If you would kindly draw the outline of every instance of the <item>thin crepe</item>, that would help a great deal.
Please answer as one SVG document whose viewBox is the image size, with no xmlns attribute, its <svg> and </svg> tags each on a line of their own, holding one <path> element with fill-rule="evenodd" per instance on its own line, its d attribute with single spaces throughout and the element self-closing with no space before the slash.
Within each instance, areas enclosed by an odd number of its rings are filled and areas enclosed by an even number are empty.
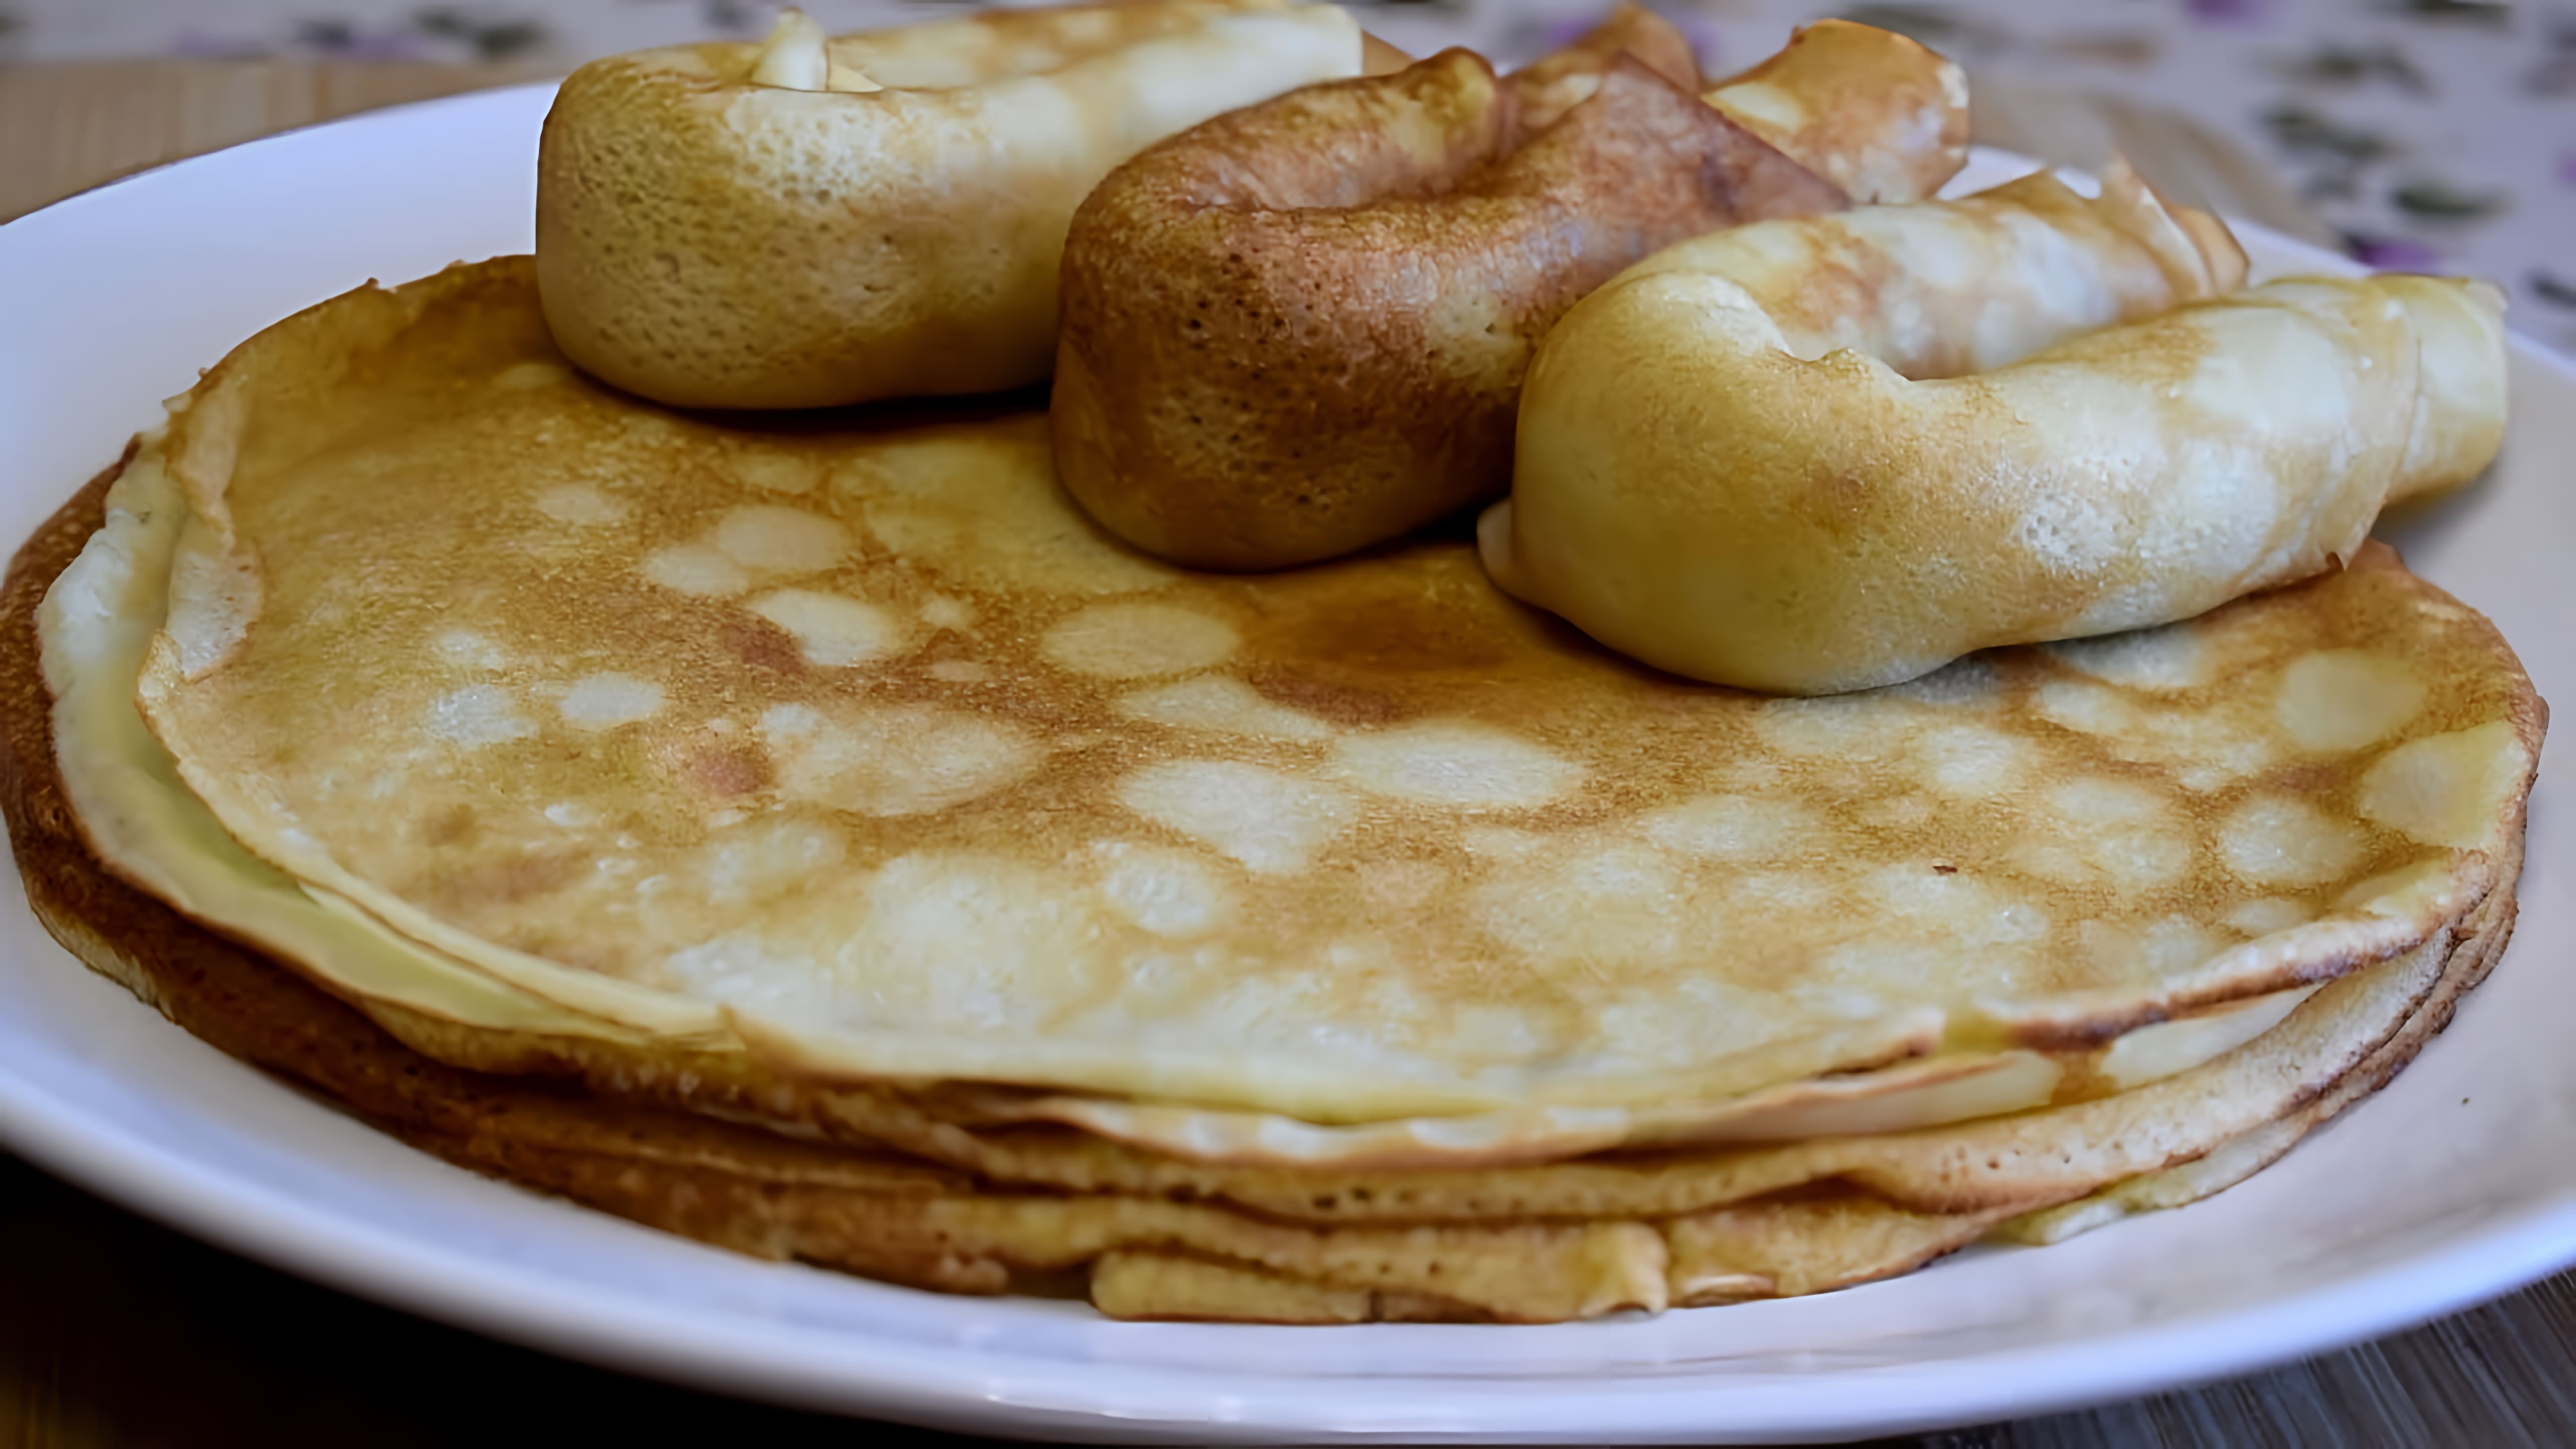
<svg viewBox="0 0 2576 1449">
<path fill-rule="evenodd" d="M 1906 689 L 1835 701 L 1770 701 L 1633 671 L 1495 596 L 1455 540 L 1261 581 L 1179 576 L 1106 543 L 1050 487 L 1038 420 L 752 432 L 646 409 L 575 379 L 547 344 L 523 259 L 339 299 L 261 335 L 207 376 L 159 446 L 194 515 L 177 546 L 169 622 L 145 662 L 141 703 L 189 788 L 253 854 L 390 929 L 542 998 L 667 1041 L 744 1042 L 772 1069 L 819 1080 L 972 1079 L 1272 1112 L 1326 1124 L 1510 1108 L 1590 1108 L 1720 1099 L 1898 1056 L 1926 1027 L 1950 1050 L 2083 1046 L 2181 1011 L 2318 981 L 2414 948 L 2494 888 L 2537 752 L 2541 707 L 2492 627 L 2371 552 L 2347 571 L 2151 635 L 1985 656 Z"/>
</svg>

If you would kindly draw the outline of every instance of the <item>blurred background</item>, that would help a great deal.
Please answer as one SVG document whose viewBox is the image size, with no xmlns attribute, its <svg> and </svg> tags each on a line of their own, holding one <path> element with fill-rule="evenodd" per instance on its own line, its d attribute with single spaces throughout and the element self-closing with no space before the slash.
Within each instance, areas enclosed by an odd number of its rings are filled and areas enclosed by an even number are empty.
<svg viewBox="0 0 2576 1449">
<path fill-rule="evenodd" d="M 2122 146 L 2167 190 L 2278 225 L 2383 267 L 2477 273 L 2509 288 L 2520 331 L 2576 352 L 2576 0 L 1967 0 L 1835 5 L 1826 0 L 1656 0 L 1696 41 L 1712 75 L 1751 63 L 1777 47 L 1793 25 L 1829 13 L 1905 31 L 1963 62 L 1978 85 L 1980 136 L 2081 164 Z M 117 173 L 293 124 L 448 90 L 550 76 L 597 55 L 671 41 L 764 33 L 777 6 L 735 0 L 0 0 L 0 218 Z M 1608 0 L 1377 0 L 1356 6 L 1369 28 L 1417 54 L 1462 43 L 1515 63 L 1586 27 Z M 964 8 L 957 0 L 808 0 L 807 9 L 834 31 L 907 23 Z"/>
</svg>

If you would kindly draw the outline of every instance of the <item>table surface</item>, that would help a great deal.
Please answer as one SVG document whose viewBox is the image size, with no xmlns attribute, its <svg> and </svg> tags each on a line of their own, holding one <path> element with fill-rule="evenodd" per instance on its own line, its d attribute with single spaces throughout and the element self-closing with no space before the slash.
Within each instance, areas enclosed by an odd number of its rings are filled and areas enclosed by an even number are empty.
<svg viewBox="0 0 2576 1449">
<path fill-rule="evenodd" d="M 567 1433 L 591 1440 L 737 1438 L 778 1446 L 843 1441 L 850 1424 L 645 1382 L 505 1346 L 350 1298 L 195 1243 L 0 1154 L 0 1445 L 47 1449 L 111 1445 L 229 1443 L 402 1446 L 485 1440 L 500 1423 L 532 1438 Z M 2576 1442 L 2576 1273 L 2418 1330 L 2245 1380 L 2078 1413 L 1889 1442 L 1935 1449 L 2100 1445 L 2555 1445 Z M 527 68 L 193 60 L 0 68 L 0 220 L 126 173 L 253 137 L 386 104 L 541 77 Z M 2229 142 L 2186 119 L 2121 101 L 2031 88 L 1979 88 L 1978 139 L 2067 164 L 2094 164 L 2118 148 L 2174 197 L 2330 243 L 2283 186 Z"/>
</svg>

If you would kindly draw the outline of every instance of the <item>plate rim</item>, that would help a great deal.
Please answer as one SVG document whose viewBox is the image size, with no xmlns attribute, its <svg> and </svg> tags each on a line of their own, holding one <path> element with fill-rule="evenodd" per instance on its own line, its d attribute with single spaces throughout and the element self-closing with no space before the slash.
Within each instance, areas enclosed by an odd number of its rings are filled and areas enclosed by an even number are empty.
<svg viewBox="0 0 2576 1449">
<path fill-rule="evenodd" d="M 2147 1326 L 1953 1359 L 1785 1375 L 1522 1381 L 1480 1378 L 1474 1395 L 1444 1394 L 1410 1379 L 1313 1373 L 1290 1376 L 1041 1357 L 678 1308 L 647 1291 L 617 1292 L 320 1207 L 238 1172 L 224 1172 L 84 1111 L 67 1097 L 0 1060 L 0 1144 L 92 1192 L 219 1247 L 361 1298 L 559 1356 L 714 1390 L 824 1410 L 960 1428 L 1132 1438 L 1139 1433 L 1235 1440 L 1411 1437 L 1653 1439 L 1681 1434 L 1775 1441 L 1898 1433 L 2049 1412 L 2248 1373 L 2439 1318 L 2576 1263 L 2576 1189 L 2531 1203 L 2369 1270 L 2246 1305 L 2193 1312 Z M 181 170 L 237 162 L 245 152 L 308 144 L 316 133 L 416 124 L 433 111 L 526 105 L 557 85 L 538 81 L 397 105 L 278 132 L 115 178 L 9 221 L 0 235 L 79 225 L 78 212 Z M 2250 223 L 2230 223 L 2276 252 L 2349 276 L 2366 270 L 2345 258 Z M 2576 392 L 2576 360 L 2515 333 L 2512 358 Z M 1829 1423 L 1799 1406 L 1822 1383 L 1839 1399 Z M 2039 163 L 1980 147 L 1984 162 L 2034 169 Z M 1931 1378 L 1968 1379 L 1967 1389 L 1942 1392 Z M 123 989 L 94 976 L 86 985 L 125 996 Z"/>
<path fill-rule="evenodd" d="M 2443 1317 L 2576 1263 L 2576 1195 L 2536 1203 L 2379 1268 L 2246 1307 L 2198 1312 L 2141 1328 L 1992 1354 L 1824 1373 L 1795 1385 L 1693 1376 L 1536 1383 L 1480 1378 L 1469 1412 L 1452 1396 L 1428 1403 L 1414 1380 L 1392 1377 L 1243 1375 L 1188 1368 L 1020 1357 L 847 1330 L 815 1330 L 674 1307 L 648 1293 L 619 1294 L 329 1211 L 244 1176 L 214 1171 L 90 1116 L 0 1062 L 0 1144 L 115 1204 L 256 1261 L 365 1299 L 510 1343 L 626 1372 L 823 1411 L 966 1429 L 1175 1436 L 1222 1442 L 1428 1438 L 1653 1442 L 1677 1436 L 1780 1443 L 1906 1433 L 2063 1411 L 2246 1374 Z M 1823 1381 L 1846 1403 L 1829 1426 L 1791 1408 Z M 1927 1396 L 1916 1383 L 1973 1366 L 1988 1389 Z M 723 1250 L 674 1239 L 675 1244 L 730 1260 Z M 2045 1390 L 2002 1390 L 2007 1381 L 2047 1383 Z M 139 1000 L 115 1000 L 116 1009 L 151 1010 Z"/>
</svg>

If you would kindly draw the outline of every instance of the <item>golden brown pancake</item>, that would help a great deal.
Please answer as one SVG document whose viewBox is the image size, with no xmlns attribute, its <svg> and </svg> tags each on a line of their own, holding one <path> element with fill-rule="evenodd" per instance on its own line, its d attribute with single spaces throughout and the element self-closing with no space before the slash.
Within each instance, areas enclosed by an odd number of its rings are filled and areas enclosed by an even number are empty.
<svg viewBox="0 0 2576 1449">
<path fill-rule="evenodd" d="M 20 558 L 0 613 L 0 672 L 14 690 L 0 794 L 38 912 L 75 951 L 225 1049 L 272 1066 L 449 1158 L 722 1245 L 962 1292 L 1066 1287 L 1069 1273 L 1121 1316 L 1548 1319 L 1820 1289 L 1906 1268 L 2002 1224 L 2222 1153 L 2211 1173 L 2137 1187 L 2145 1204 L 2190 1194 L 2385 1079 L 2440 1022 L 2504 937 L 2541 707 L 2489 625 L 2374 552 L 2354 568 L 2161 635 L 1995 655 L 1908 692 L 1784 706 L 1631 670 L 1490 594 L 1458 538 L 1284 580 L 1196 579 L 1118 552 L 1047 488 L 1033 419 L 836 417 L 760 432 L 648 409 L 572 377 L 548 349 L 523 259 L 330 302 L 248 344 Z M 1127 1016 L 956 1020 L 1009 933 L 971 910 L 889 939 L 873 913 L 922 903 L 891 864 L 934 851 L 990 879 L 1041 880 L 1059 957 L 1098 952 Z M 693 919 L 747 929 L 835 902 L 865 905 L 854 932 L 952 968 L 907 988 L 899 949 L 826 982 L 825 1009 L 623 970 L 617 953 Z M 1429 1012 L 1505 1002 L 1575 1026 L 1590 1061 L 1457 1057 L 1431 1112 L 1418 1073 L 1379 1095 L 1337 1095 L 1295 1069 L 1344 1060 L 1399 983 Z M 1206 1014 L 1153 1018 L 1181 949 L 1111 952 L 1122 941 L 1230 941 L 1229 969 L 1281 979 L 1359 924 L 1413 950 L 1376 992 L 1282 997 L 1259 1034 Z M 954 755 L 871 774 L 862 755 L 821 771 L 764 717 L 792 705 L 830 721 L 893 708 L 926 739 L 969 717 L 1035 757 L 983 791 L 915 810 L 904 791 L 959 789 Z M 1295 870 L 1227 815 L 1157 819 L 1126 784 L 1173 764 L 1232 765 L 1352 805 Z M 1803 870 L 1839 909 L 1762 896 L 1765 958 L 1707 950 L 1659 958 L 1616 863 L 1661 862 L 1692 922 Z M 517 862 L 520 805 L 606 859 L 637 851 L 686 887 L 676 915 L 620 911 Z M 1719 987 L 1780 1012 L 1781 1034 L 1733 1053 L 1711 1034 L 1662 1074 L 1591 993 L 1629 992 L 1686 1014 Z M 840 854 L 791 854 L 795 879 L 729 907 L 689 854 L 766 814 L 831 830 Z M 1895 1130 L 1794 1112 L 1926 1101 L 1999 1060 L 2048 1068 L 2039 1097 Z M 1195 935 L 1148 932 L 1138 920 L 1195 898 L 1130 889 L 1113 870 L 1189 861 L 1229 912 Z M 1948 882 L 2046 919 L 2041 945 L 1963 935 Z M 2085 817 L 2084 804 L 2147 795 L 2186 862 L 2157 875 L 2158 834 Z M 1911 926 L 1910 974 L 1842 975 L 1835 954 Z M 835 1012 L 855 1001 L 907 1011 L 901 1068 Z M 1512 936 L 1497 904 L 1550 893 L 1577 936 Z M 550 960 L 526 949 L 533 889 L 589 944 Z M 1702 1142 L 1693 1132 L 1767 1114 L 1788 1139 Z M 1414 861 L 1446 870 L 1400 909 L 1375 892 Z M 306 841 L 381 873 L 304 873 Z M 150 646 L 149 696 L 166 754 L 129 703 Z M 1212 1031 L 1238 1070 L 1214 1073 L 1185 1043 Z M 1158 1091 L 1172 1059 L 1213 1093 Z"/>
<path fill-rule="evenodd" d="M 281 967 L 212 934 L 109 874 L 88 851 L 62 796 L 44 709 L 11 708 L 0 763 L 0 799 L 37 912 L 78 953 L 217 1046 L 292 1076 L 382 1127 L 462 1164 L 554 1190 L 658 1226 L 760 1256 L 797 1256 L 885 1278 L 961 1292 L 1045 1285 L 1051 1272 L 1090 1260 L 1089 1292 L 1116 1316 L 1349 1323 L 1373 1318 L 1544 1318 L 1599 1311 L 1623 1302 L 1717 1302 L 1820 1290 L 1911 1267 L 1974 1238 L 2005 1209 L 1910 1210 L 1851 1185 L 1817 1187 L 1732 1206 L 1569 1227 L 1532 1224 L 1434 1234 L 1266 1229 L 1223 1211 L 1017 1197 L 920 1160 L 798 1141 L 757 1130 L 459 1070 L 419 1056 Z M 33 615 L 42 588 L 96 524 L 101 486 L 95 484 L 21 554 L 0 597 L 0 671 L 26 704 L 38 703 Z M 2449 1000 L 2491 962 L 2511 915 L 2483 908 L 2423 1004 L 2306 1113 L 2279 1120 L 2304 1126 L 2392 1074 L 2447 1018 Z"/>
<path fill-rule="evenodd" d="M 2077 649 L 2000 651 L 1913 688 L 1849 700 L 1773 701 L 1635 671 L 1495 594 L 1454 540 L 1265 581 L 1179 574 L 1108 545 L 1050 487 L 1039 420 L 760 435 L 640 408 L 559 368 L 519 261 L 336 301 L 263 337 L 218 368 L 135 471 L 162 457 L 191 500 L 141 701 L 188 786 L 241 845 L 364 921 L 582 1017 L 717 1048 L 738 1041 L 812 1076 L 1003 1081 L 1354 1121 L 1499 1108 L 1625 1107 L 1728 1096 L 1927 1048 L 2089 1042 L 2176 1011 L 2312 981 L 2410 948 L 2494 886 L 2539 736 L 2539 706 L 2493 630 L 2384 559 L 2172 630 Z"/>
</svg>

